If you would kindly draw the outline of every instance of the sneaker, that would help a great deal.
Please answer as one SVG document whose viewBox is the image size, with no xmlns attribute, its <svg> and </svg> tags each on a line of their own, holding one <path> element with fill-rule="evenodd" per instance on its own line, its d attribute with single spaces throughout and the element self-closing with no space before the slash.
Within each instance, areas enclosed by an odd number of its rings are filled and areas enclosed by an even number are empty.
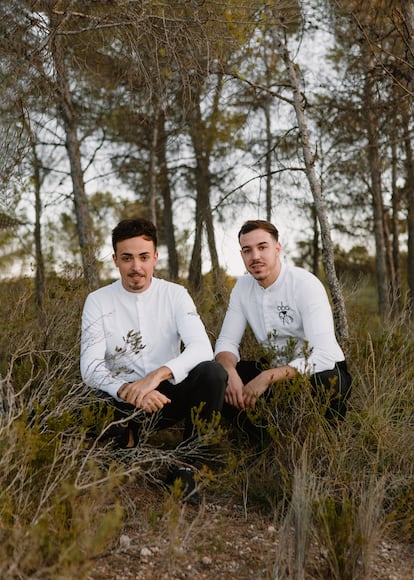
<svg viewBox="0 0 414 580">
<path fill-rule="evenodd" d="M 178 485 L 182 493 L 182 501 L 189 504 L 196 505 L 200 504 L 200 496 L 196 488 L 196 483 L 194 478 L 195 470 L 189 466 L 172 466 L 169 470 L 166 480 L 167 486 L 171 487 L 178 481 Z"/>
</svg>

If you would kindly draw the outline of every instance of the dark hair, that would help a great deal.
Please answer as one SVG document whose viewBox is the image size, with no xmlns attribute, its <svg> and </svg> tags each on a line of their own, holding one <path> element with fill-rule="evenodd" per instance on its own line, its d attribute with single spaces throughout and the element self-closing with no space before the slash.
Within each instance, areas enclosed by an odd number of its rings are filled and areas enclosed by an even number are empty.
<svg viewBox="0 0 414 580">
<path fill-rule="evenodd" d="M 148 240 L 152 240 L 156 250 L 157 244 L 157 231 L 155 225 L 150 221 L 144 218 L 134 218 L 130 219 L 125 219 L 119 222 L 117 226 L 112 231 L 112 243 L 114 251 L 116 254 L 117 243 L 121 241 L 135 237 L 142 236 Z"/>
<path fill-rule="evenodd" d="M 276 241 L 278 241 L 279 233 L 276 227 L 271 223 L 267 221 L 263 220 L 247 220 L 242 226 L 239 232 L 238 236 L 239 242 L 241 236 L 257 229 L 261 229 L 267 232 L 273 236 Z"/>
</svg>

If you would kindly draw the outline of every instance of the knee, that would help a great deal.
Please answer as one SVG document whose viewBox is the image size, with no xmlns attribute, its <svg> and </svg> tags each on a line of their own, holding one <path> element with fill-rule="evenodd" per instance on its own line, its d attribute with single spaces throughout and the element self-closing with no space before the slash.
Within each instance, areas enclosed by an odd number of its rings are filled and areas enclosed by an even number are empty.
<svg viewBox="0 0 414 580">
<path fill-rule="evenodd" d="M 199 364 L 196 368 L 196 383 L 205 397 L 207 392 L 210 399 L 223 402 L 226 389 L 227 388 L 228 376 L 227 372 L 221 364 L 215 361 L 206 361 Z"/>
<path fill-rule="evenodd" d="M 340 420 L 344 419 L 347 411 L 347 400 L 351 392 L 351 376 L 347 373 L 346 375 L 335 368 L 334 370 L 317 373 L 311 377 L 312 393 L 321 403 L 322 405 L 326 406 L 325 417 L 329 420 L 335 419 Z"/>
<path fill-rule="evenodd" d="M 221 364 L 215 361 L 206 361 L 198 365 L 199 371 L 205 381 L 211 384 L 224 385 L 226 388 L 228 377 L 227 372 Z"/>
</svg>

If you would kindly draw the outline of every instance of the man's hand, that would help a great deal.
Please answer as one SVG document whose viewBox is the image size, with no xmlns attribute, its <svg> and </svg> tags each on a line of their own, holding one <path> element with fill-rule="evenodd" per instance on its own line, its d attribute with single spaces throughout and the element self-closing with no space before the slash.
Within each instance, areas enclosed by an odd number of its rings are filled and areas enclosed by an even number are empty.
<svg viewBox="0 0 414 580">
<path fill-rule="evenodd" d="M 228 371 L 228 384 L 225 393 L 225 401 L 229 404 L 235 407 L 240 410 L 245 410 L 245 404 L 243 396 L 243 383 L 235 368 L 229 368 Z"/>
<path fill-rule="evenodd" d="M 295 368 L 294 368 L 287 365 L 285 366 L 268 369 L 263 371 L 243 387 L 243 396 L 245 408 L 255 409 L 256 401 L 267 389 L 270 385 L 276 383 L 281 380 L 293 378 L 297 372 Z"/>
<path fill-rule="evenodd" d="M 228 374 L 228 382 L 225 394 L 225 402 L 235 407 L 240 410 L 245 410 L 245 405 L 243 397 L 243 383 L 236 369 L 237 359 L 233 353 L 224 351 L 217 354 L 216 359 L 224 368 Z"/>
<path fill-rule="evenodd" d="M 142 400 L 141 408 L 148 413 L 151 413 L 161 409 L 165 406 L 164 405 L 172 401 L 163 394 L 156 390 L 149 392 Z"/>
<path fill-rule="evenodd" d="M 149 412 L 151 412 L 159 409 L 171 401 L 158 391 L 155 391 L 159 385 L 163 380 L 167 380 L 172 377 L 172 373 L 168 367 L 161 367 L 150 373 L 145 377 L 134 381 L 130 383 L 125 383 L 118 391 L 119 398 L 139 409 L 143 409 Z"/>
<path fill-rule="evenodd" d="M 263 371 L 243 387 L 243 396 L 245 408 L 255 409 L 256 402 L 257 398 L 265 392 L 269 385 L 269 380 L 265 371 Z"/>
</svg>

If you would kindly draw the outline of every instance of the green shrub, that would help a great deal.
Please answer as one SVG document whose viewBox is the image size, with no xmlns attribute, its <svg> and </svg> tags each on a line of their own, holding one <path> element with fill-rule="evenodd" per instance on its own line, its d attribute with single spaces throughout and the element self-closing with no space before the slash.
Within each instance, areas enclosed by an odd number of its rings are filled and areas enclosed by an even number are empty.
<svg viewBox="0 0 414 580">
<path fill-rule="evenodd" d="M 306 554 L 311 539 L 317 543 L 323 556 L 323 568 L 317 573 L 328 578 L 359 578 L 369 574 L 371 556 L 379 536 L 388 533 L 398 534 L 400 539 L 412 536 L 414 525 L 411 506 L 414 499 L 413 466 L 414 426 L 414 338 L 412 322 L 400 319 L 383 327 L 370 309 L 358 321 L 351 313 L 351 334 L 347 354 L 354 381 L 347 418 L 336 426 L 324 420 L 325 400 L 315 400 L 306 378 L 275 385 L 266 404 L 259 403 L 250 419 L 261 426 L 261 435 L 254 445 L 232 429 L 223 436 L 222 428 L 230 429 L 226 422 L 197 423 L 206 444 L 215 443 L 219 457 L 216 480 L 212 471 L 200 470 L 201 483 L 208 481 L 211 492 L 221 498 L 235 498 L 243 503 L 247 515 L 250 507 L 260 508 L 279 528 L 279 551 L 273 555 L 276 568 L 300 577 L 312 572 Z M 81 281 L 55 279 L 41 315 L 35 310 L 31 282 L 26 280 L 0 287 L 2 322 L 0 329 L 0 383 L 1 397 L 0 436 L 0 576 L 6 578 L 52 578 L 80 576 L 92 558 L 116 538 L 122 524 L 137 508 L 124 484 L 132 474 L 155 481 L 167 464 L 182 460 L 188 449 L 173 450 L 177 437 L 161 449 L 171 434 L 158 433 L 145 439 L 134 451 L 116 450 L 100 436 L 113 420 L 113 410 L 94 400 L 79 378 L 79 325 L 85 289 Z M 218 295 L 211 293 L 208 284 L 195 299 L 213 344 L 221 326 L 231 282 L 227 279 Z M 243 358 L 260 358 L 265 354 L 248 331 L 242 346 Z M 162 501 L 156 510 L 159 521 L 163 512 L 172 513 L 173 498 L 165 499 L 161 491 Z M 180 527 L 178 536 L 184 535 L 185 521 L 175 522 L 171 517 L 170 525 Z M 355 302 L 349 312 L 360 312 L 364 306 Z M 11 311 L 10 324 L 3 323 Z"/>
</svg>

